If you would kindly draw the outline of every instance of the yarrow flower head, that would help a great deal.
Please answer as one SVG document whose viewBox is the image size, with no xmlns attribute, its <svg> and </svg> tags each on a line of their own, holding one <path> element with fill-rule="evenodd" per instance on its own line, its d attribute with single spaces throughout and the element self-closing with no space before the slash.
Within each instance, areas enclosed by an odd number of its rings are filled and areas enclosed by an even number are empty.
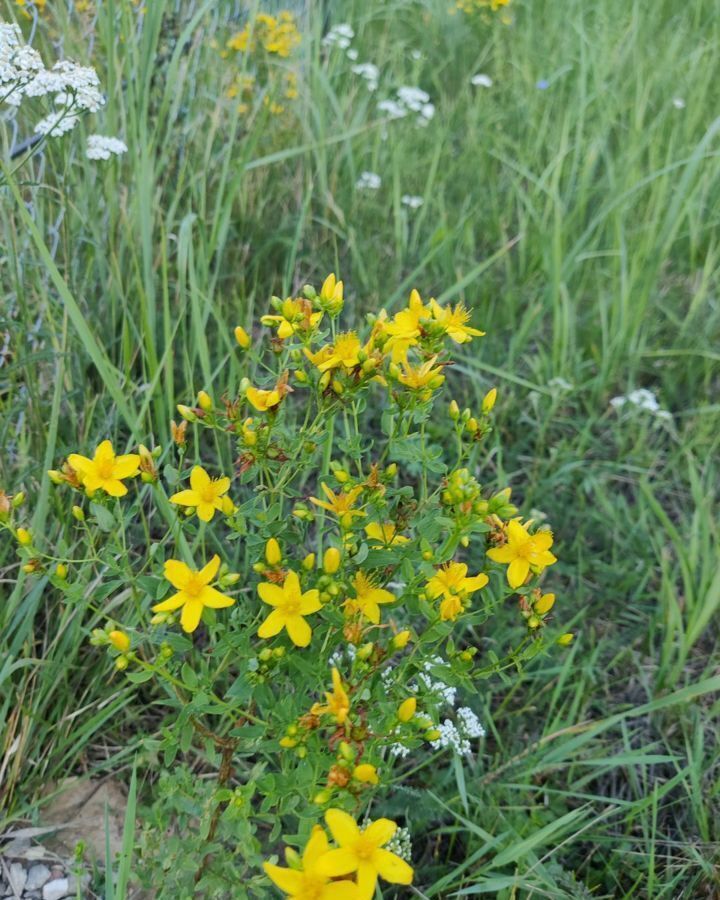
<svg viewBox="0 0 720 900">
<path fill-rule="evenodd" d="M 86 155 L 88 159 L 99 160 L 108 160 L 113 155 L 121 155 L 127 152 L 128 148 L 126 144 L 117 138 L 96 134 L 88 136 L 87 142 Z"/>
</svg>

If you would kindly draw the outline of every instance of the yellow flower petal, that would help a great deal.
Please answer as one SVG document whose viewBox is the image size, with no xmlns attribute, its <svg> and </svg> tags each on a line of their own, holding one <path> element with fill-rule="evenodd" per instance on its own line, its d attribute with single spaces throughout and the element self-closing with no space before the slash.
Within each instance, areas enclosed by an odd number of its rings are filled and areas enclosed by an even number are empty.
<svg viewBox="0 0 720 900">
<path fill-rule="evenodd" d="M 312 635 L 312 629 L 304 619 L 300 615 L 288 616 L 285 625 L 289 636 L 293 643 L 299 647 L 305 647 L 309 645 Z"/>
<path fill-rule="evenodd" d="M 379 849 L 373 854 L 372 862 L 380 876 L 385 880 L 391 883 L 408 885 L 412 882 L 414 873 L 410 865 L 395 854 L 383 849 Z"/>
<path fill-rule="evenodd" d="M 378 847 L 382 846 L 392 838 L 397 829 L 397 824 L 393 821 L 386 818 L 381 818 L 374 821 L 367 826 L 363 832 L 363 837 Z"/>
<path fill-rule="evenodd" d="M 170 559 L 164 563 L 164 577 L 176 588 L 182 591 L 186 586 L 189 580 L 192 576 L 192 572 L 184 562 Z"/>
<path fill-rule="evenodd" d="M 197 599 L 189 599 L 183 607 L 181 615 L 181 626 L 186 633 L 191 633 L 195 631 L 199 624 L 202 615 L 203 605 L 201 601 Z"/>
<path fill-rule="evenodd" d="M 326 822 L 335 841 L 341 846 L 348 844 L 352 844 L 360 838 L 360 831 L 354 819 L 347 813 L 339 809 L 333 808 L 327 810 L 325 817 Z M 338 875 L 351 871 L 351 869 L 347 869 L 341 872 L 337 872 Z"/>
</svg>

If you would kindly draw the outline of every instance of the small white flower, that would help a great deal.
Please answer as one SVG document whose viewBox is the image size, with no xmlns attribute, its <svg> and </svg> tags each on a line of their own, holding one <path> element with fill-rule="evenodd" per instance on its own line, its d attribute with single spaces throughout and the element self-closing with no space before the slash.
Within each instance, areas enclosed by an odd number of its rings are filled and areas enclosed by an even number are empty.
<svg viewBox="0 0 720 900">
<path fill-rule="evenodd" d="M 548 385 L 551 389 L 554 388 L 558 389 L 560 391 L 570 391 L 574 389 L 574 385 L 569 382 L 561 377 L 553 377 L 548 383 Z"/>
<path fill-rule="evenodd" d="M 327 47 L 336 46 L 341 49 L 346 50 L 350 47 L 350 44 L 355 34 L 353 29 L 348 23 L 343 23 L 332 27 L 324 37 L 322 42 Z"/>
<path fill-rule="evenodd" d="M 382 113 L 386 113 L 389 118 L 394 119 L 402 118 L 407 115 L 407 110 L 405 106 L 395 100 L 389 99 L 378 102 L 378 111 Z"/>
<path fill-rule="evenodd" d="M 62 109 L 50 114 L 36 123 L 34 131 L 38 134 L 54 137 L 60 136 L 71 130 L 76 126 L 80 119 L 79 114 L 71 113 L 64 109 Z"/>
<path fill-rule="evenodd" d="M 429 692 L 434 694 L 442 701 L 454 707 L 457 692 L 455 688 L 446 684 L 441 680 L 437 680 L 435 673 L 431 674 L 431 670 L 444 667 L 448 664 L 440 657 L 434 657 L 425 663 L 423 667 L 424 671 L 418 674 L 418 680 Z"/>
<path fill-rule="evenodd" d="M 423 106 L 430 102 L 430 95 L 420 88 L 415 87 L 403 86 L 397 90 L 398 101 L 412 111 L 418 112 L 422 112 Z"/>
<path fill-rule="evenodd" d="M 415 210 L 419 208 L 423 205 L 424 201 L 421 196 L 404 194 L 401 198 L 401 203 L 405 206 L 413 210 Z"/>
<path fill-rule="evenodd" d="M 349 48 L 346 52 L 347 57 L 352 61 L 357 60 L 358 56 L 358 50 L 354 48 Z"/>
<path fill-rule="evenodd" d="M 685 108 L 686 104 L 683 98 L 679 97 L 675 97 L 672 101 L 674 108 L 680 110 Z"/>
<path fill-rule="evenodd" d="M 352 72 L 359 75 L 365 80 L 368 90 L 372 92 L 377 89 L 379 81 L 379 69 L 374 63 L 360 63 L 352 67 Z"/>
<path fill-rule="evenodd" d="M 422 53 L 420 50 L 414 49 L 416 50 L 411 51 L 411 57 L 414 61 L 418 61 L 422 59 Z"/>
<path fill-rule="evenodd" d="M 94 134 L 88 137 L 87 142 L 86 155 L 88 159 L 99 160 L 105 160 L 109 159 L 111 155 L 121 155 L 127 152 L 127 145 L 122 141 L 116 138 Z"/>
<path fill-rule="evenodd" d="M 633 391 L 625 396 L 616 396 L 610 400 L 610 404 L 613 408 L 620 409 L 628 404 L 644 411 L 650 412 L 660 418 L 667 419 L 671 418 L 670 412 L 661 408 L 659 403 L 655 394 L 647 389 L 642 388 Z"/>
<path fill-rule="evenodd" d="M 484 737 L 486 732 L 475 712 L 470 707 L 461 707 L 457 709 L 457 718 L 462 731 L 464 731 L 466 737 L 470 739 Z"/>
<path fill-rule="evenodd" d="M 471 749 L 469 740 L 461 736 L 455 724 L 449 719 L 445 719 L 444 722 L 438 725 L 439 737 L 435 740 L 431 741 L 431 746 L 436 749 L 445 749 L 449 748 L 459 755 L 465 755 L 469 754 Z"/>
<path fill-rule="evenodd" d="M 382 181 L 379 174 L 369 171 L 363 171 L 358 179 L 356 183 L 356 188 L 362 190 L 377 190 L 381 187 Z"/>
<path fill-rule="evenodd" d="M 493 86 L 493 80 L 487 75 L 483 73 L 478 73 L 471 78 L 471 84 L 474 86 L 489 88 Z"/>
</svg>

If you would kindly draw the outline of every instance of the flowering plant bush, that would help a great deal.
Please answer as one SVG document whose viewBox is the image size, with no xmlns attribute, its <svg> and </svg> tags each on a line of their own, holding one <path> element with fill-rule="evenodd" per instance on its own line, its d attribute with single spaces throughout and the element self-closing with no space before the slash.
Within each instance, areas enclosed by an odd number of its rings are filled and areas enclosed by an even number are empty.
<svg viewBox="0 0 720 900">
<path fill-rule="evenodd" d="M 169 896 L 187 891 L 187 877 L 208 888 L 213 858 L 229 839 L 249 867 L 244 886 L 262 891 L 268 883 L 258 865 L 290 823 L 286 867 L 266 858 L 264 873 L 288 897 L 372 898 L 377 879 L 405 885 L 413 880 L 409 834 L 386 817 L 367 823 L 364 812 L 413 771 L 417 754 L 468 754 L 485 732 L 470 704 L 455 709 L 457 694 L 474 694 L 478 680 L 520 665 L 547 645 L 554 595 L 539 587 L 545 569 L 554 564 L 552 532 L 520 517 L 507 487 L 494 488 L 477 481 L 497 393 L 490 389 L 478 410 L 461 410 L 455 400 L 432 416 L 452 365 L 451 350 L 482 336 L 462 304 L 446 306 L 412 292 L 407 306 L 391 316 L 382 310 L 358 330 L 340 331 L 344 284 L 329 275 L 319 292 L 307 285 L 299 297 L 273 299 L 261 334 L 235 329 L 245 377 L 215 400 L 203 389 L 194 406 L 179 406 L 180 423 L 172 423 L 173 445 L 120 454 L 104 439 L 91 454 L 73 453 L 49 477 L 72 494 L 75 552 L 91 563 L 80 583 L 72 576 L 75 563 L 21 526 L 22 497 L 2 498 L 0 521 L 16 538 L 26 573 L 44 572 L 71 605 L 85 599 L 106 625 L 92 629 L 92 644 L 106 648 L 144 703 L 152 679 L 163 714 L 159 737 L 148 744 L 149 760 L 161 758 L 166 769 L 195 746 L 218 779 L 199 782 L 182 766 L 160 778 L 158 791 L 183 828 L 197 834 L 197 859 L 188 870 L 186 834 L 177 846 L 163 836 L 162 861 Z M 502 657 L 480 647 L 484 631 L 509 597 L 520 611 L 517 639 Z"/>
</svg>

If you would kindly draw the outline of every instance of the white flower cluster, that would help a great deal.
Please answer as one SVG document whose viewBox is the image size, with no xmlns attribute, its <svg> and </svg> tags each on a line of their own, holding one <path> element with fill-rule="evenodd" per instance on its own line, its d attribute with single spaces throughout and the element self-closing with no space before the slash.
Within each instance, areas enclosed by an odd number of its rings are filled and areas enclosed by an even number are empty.
<svg viewBox="0 0 720 900">
<path fill-rule="evenodd" d="M 389 751 L 391 755 L 397 758 L 403 758 L 407 757 L 410 752 L 410 748 L 401 743 L 397 742 L 389 746 Z"/>
<path fill-rule="evenodd" d="M 122 141 L 116 138 L 95 134 L 89 136 L 87 142 L 86 155 L 88 159 L 97 160 L 107 160 L 113 155 L 120 155 L 128 151 L 127 145 Z"/>
<path fill-rule="evenodd" d="M 432 669 L 436 669 L 446 665 L 445 661 L 440 657 L 435 657 L 430 660 L 426 661 L 423 667 L 424 671 L 420 672 L 417 677 L 419 682 L 424 686 L 426 690 L 435 695 L 442 702 L 446 703 L 451 706 L 454 706 L 457 692 L 456 688 L 448 685 L 443 680 L 436 680 L 435 674 L 430 674 Z"/>
<path fill-rule="evenodd" d="M 358 179 L 356 183 L 356 188 L 360 190 L 377 190 L 381 187 L 382 181 L 381 177 L 376 173 L 369 171 L 363 171 Z"/>
<path fill-rule="evenodd" d="M 42 60 L 39 54 L 23 42 L 22 33 L 17 25 L 0 22 L 0 101 L 4 101 L 13 106 L 20 106 L 25 86 L 32 81 L 43 68 Z"/>
<path fill-rule="evenodd" d="M 342 23 L 332 27 L 323 38 L 322 43 L 327 47 L 337 47 L 343 50 L 347 50 L 350 46 L 355 34 L 354 29 L 348 23 Z"/>
<path fill-rule="evenodd" d="M 468 707 L 462 707 L 457 710 L 457 721 L 453 723 L 450 719 L 446 719 L 437 727 L 440 734 L 436 740 L 430 742 L 435 749 L 451 749 L 459 755 L 468 755 L 471 751 L 471 740 L 485 736 L 486 732 L 473 710 Z"/>
<path fill-rule="evenodd" d="M 361 76 L 365 81 L 367 88 L 371 93 L 377 90 L 379 82 L 379 69 L 374 63 L 366 62 L 357 64 L 351 67 L 353 73 Z"/>
<path fill-rule="evenodd" d="M 402 86 L 396 91 L 396 98 L 383 100 L 378 103 L 378 111 L 385 114 L 391 119 L 397 119 L 406 117 L 411 113 L 417 113 L 416 124 L 422 127 L 426 126 L 435 115 L 435 106 L 430 100 L 430 95 L 419 87 Z"/>
<path fill-rule="evenodd" d="M 471 739 L 484 737 L 486 732 L 478 717 L 472 709 L 468 707 L 459 707 L 456 713 L 459 724 L 467 737 Z"/>
<path fill-rule="evenodd" d="M 59 136 L 74 128 L 83 112 L 95 113 L 103 106 L 105 101 L 101 91 L 99 78 L 94 68 L 80 65 L 69 60 L 58 61 L 50 69 L 46 69 L 39 54 L 24 43 L 20 29 L 14 24 L 0 23 L 0 99 L 16 107 L 21 105 L 23 98 L 52 97 L 56 108 L 36 124 L 35 131 L 39 135 Z"/>
<path fill-rule="evenodd" d="M 419 208 L 423 205 L 424 201 L 421 196 L 404 194 L 401 198 L 401 203 L 405 206 L 412 210 L 415 210 Z"/>
<path fill-rule="evenodd" d="M 672 418 L 671 413 L 661 407 L 654 393 L 644 388 L 632 391 L 628 395 L 615 397 L 610 400 L 610 404 L 613 408 L 620 409 L 628 404 L 637 408 L 651 413 L 655 415 L 659 418 L 668 419 Z"/>
<path fill-rule="evenodd" d="M 471 748 L 469 739 L 462 736 L 454 723 L 449 719 L 445 719 L 443 723 L 439 724 L 437 729 L 440 733 L 438 738 L 430 742 L 433 749 L 451 749 L 459 755 L 466 755 L 470 753 Z"/>
<path fill-rule="evenodd" d="M 411 834 L 408 828 L 402 827 L 397 829 L 390 840 L 385 846 L 386 849 L 408 862 L 412 861 L 412 843 Z"/>
<path fill-rule="evenodd" d="M 344 648 L 339 649 L 334 652 L 329 659 L 330 666 L 339 669 L 343 667 L 346 662 L 352 663 L 354 661 L 357 651 L 355 646 L 351 644 L 346 644 Z"/>
<path fill-rule="evenodd" d="M 479 73 L 471 77 L 471 85 L 476 86 L 487 88 L 492 87 L 493 83 L 491 77 L 483 73 Z"/>
</svg>

